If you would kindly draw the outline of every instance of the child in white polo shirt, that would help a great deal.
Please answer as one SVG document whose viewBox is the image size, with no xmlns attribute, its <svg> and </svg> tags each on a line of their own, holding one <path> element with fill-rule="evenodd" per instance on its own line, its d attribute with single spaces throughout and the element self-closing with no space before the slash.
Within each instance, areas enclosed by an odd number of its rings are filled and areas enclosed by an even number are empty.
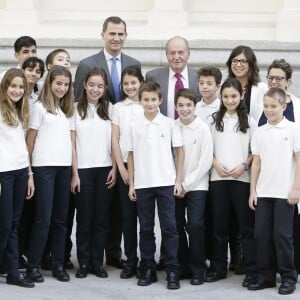
<svg viewBox="0 0 300 300">
<path fill-rule="evenodd" d="M 276 272 L 280 274 L 282 282 L 279 288 L 279 294 L 290 294 L 294 292 L 297 279 L 297 273 L 295 269 L 293 260 L 294 256 L 293 239 L 293 219 L 295 204 L 299 202 L 300 192 L 300 135 L 295 123 L 289 121 L 282 115 L 286 107 L 286 92 L 279 88 L 271 88 L 264 96 L 264 111 L 268 123 L 260 127 L 255 131 L 251 145 L 253 155 L 253 159 L 251 177 L 251 193 L 249 199 L 249 205 L 251 209 L 255 210 L 255 230 L 257 250 L 259 254 L 257 258 L 257 267 L 259 276 L 257 282 L 253 283 L 248 286 L 248 290 L 258 290 L 276 286 Z"/>
<path fill-rule="evenodd" d="M 183 140 L 183 144 L 186 160 L 184 161 L 182 187 L 183 187 L 182 194 L 184 198 L 176 198 L 176 218 L 177 228 L 179 235 L 179 242 L 178 259 L 182 272 L 191 272 L 192 277 L 191 282 L 192 285 L 199 285 L 204 282 L 205 260 L 205 209 L 208 190 L 209 172 L 212 164 L 213 156 L 213 144 L 210 130 L 206 123 L 194 115 L 196 104 L 196 96 L 190 89 L 181 89 L 175 96 L 175 107 L 180 117 L 175 121 L 176 125 L 180 128 Z M 187 242 L 186 231 L 188 232 L 189 242 Z M 187 224 L 185 216 L 187 212 Z"/>
<path fill-rule="evenodd" d="M 254 215 L 248 206 L 248 202 L 250 186 L 249 167 L 252 160 L 252 156 L 250 150 L 250 142 L 253 130 L 256 126 L 255 121 L 248 117 L 246 105 L 242 99 L 242 87 L 239 81 L 234 78 L 229 78 L 222 84 L 221 91 L 221 102 L 220 110 L 213 115 L 214 122 L 211 128 L 214 145 L 214 157 L 210 180 L 210 205 L 212 220 L 212 250 L 210 267 L 206 275 L 206 282 L 212 282 L 223 279 L 227 276 L 227 264 L 228 236 L 232 218 L 235 217 L 238 223 L 239 233 L 243 251 L 246 276 L 241 284 L 245 287 L 255 279 L 255 260 Z M 233 209 L 235 216 L 231 213 Z"/>
<path fill-rule="evenodd" d="M 155 82 L 147 82 L 139 89 L 139 100 L 144 110 L 144 115 L 131 123 L 128 139 L 128 161 L 129 181 L 130 185 L 129 192 L 130 199 L 137 202 L 137 208 L 140 225 L 140 251 L 141 255 L 140 274 L 138 285 L 142 286 L 146 286 L 157 280 L 155 259 L 154 261 L 155 247 L 154 225 L 155 207 L 155 202 L 157 201 L 158 212 L 162 234 L 163 234 L 166 253 L 167 289 L 176 289 L 180 288 L 179 281 L 177 252 L 178 250 L 178 235 L 176 227 L 175 214 L 175 201 L 173 195 L 177 196 L 181 194 L 181 181 L 184 156 L 180 131 L 172 119 L 164 116 L 159 112 L 159 106 L 162 102 L 160 85 Z M 175 149 L 177 158 L 177 168 L 175 171 L 175 166 L 172 151 L 172 147 Z"/>
<path fill-rule="evenodd" d="M 195 115 L 196 115 L 210 126 L 213 120 L 212 118 L 212 114 L 219 110 L 221 102 L 217 94 L 219 89 L 221 85 L 222 75 L 221 71 L 217 68 L 212 66 L 204 67 L 198 70 L 198 78 L 199 90 L 203 98 L 196 104 Z"/>
</svg>

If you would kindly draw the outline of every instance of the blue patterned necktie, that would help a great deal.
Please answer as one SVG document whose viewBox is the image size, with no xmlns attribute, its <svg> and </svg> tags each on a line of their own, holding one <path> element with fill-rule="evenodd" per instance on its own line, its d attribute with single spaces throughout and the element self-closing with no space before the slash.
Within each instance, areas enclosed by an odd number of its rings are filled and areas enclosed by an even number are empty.
<svg viewBox="0 0 300 300">
<path fill-rule="evenodd" d="M 121 92 L 120 89 L 120 83 L 117 69 L 117 65 L 116 65 L 118 58 L 116 57 L 112 57 L 111 59 L 112 63 L 111 68 L 111 78 L 114 91 L 115 97 L 115 102 L 119 101 L 120 99 Z"/>
</svg>

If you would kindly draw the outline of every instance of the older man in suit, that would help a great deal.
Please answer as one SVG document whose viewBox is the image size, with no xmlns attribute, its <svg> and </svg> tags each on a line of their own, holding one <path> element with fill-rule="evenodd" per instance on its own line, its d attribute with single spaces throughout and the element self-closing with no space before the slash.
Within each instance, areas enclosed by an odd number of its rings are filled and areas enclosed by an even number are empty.
<svg viewBox="0 0 300 300">
<path fill-rule="evenodd" d="M 74 90 L 75 99 L 78 100 L 83 88 L 83 82 L 88 72 L 94 67 L 103 68 L 107 74 L 108 80 L 108 89 L 112 103 L 119 101 L 119 97 L 120 91 L 116 92 L 112 78 L 113 76 L 113 64 L 116 63 L 117 76 L 120 82 L 121 73 L 123 69 L 131 65 L 136 65 L 140 66 L 140 62 L 133 58 L 121 52 L 127 37 L 126 24 L 121 18 L 113 16 L 108 18 L 104 21 L 101 36 L 104 42 L 104 48 L 99 52 L 80 61 L 75 75 Z M 118 88 L 120 89 L 120 83 Z"/>
<path fill-rule="evenodd" d="M 195 93 L 198 101 L 199 101 L 201 97 L 199 92 L 197 71 L 187 66 L 187 63 L 190 56 L 190 51 L 188 41 L 184 38 L 179 36 L 175 36 L 167 41 L 166 46 L 166 55 L 168 62 L 168 66 L 152 70 L 146 73 L 146 80 L 151 80 L 155 81 L 160 84 L 162 92 L 163 101 L 160 107 L 160 112 L 172 118 L 176 117 L 175 116 L 175 108 L 174 104 L 175 88 L 176 83 L 179 77 L 183 85 L 182 87 L 189 88 Z"/>
<path fill-rule="evenodd" d="M 103 68 L 107 74 L 108 84 L 108 90 L 110 95 L 110 99 L 113 104 L 120 100 L 121 91 L 120 88 L 120 83 L 121 73 L 123 69 L 131 65 L 136 65 L 140 66 L 140 62 L 133 58 L 121 52 L 127 37 L 126 24 L 120 17 L 111 16 L 104 21 L 101 36 L 104 42 L 104 48 L 96 54 L 81 60 L 76 71 L 74 86 L 75 99 L 78 100 L 83 89 L 83 83 L 88 72 L 94 67 Z M 106 253 L 106 264 L 121 268 L 125 265 L 121 258 L 121 246 L 122 231 L 121 210 L 121 206 L 117 190 L 114 187 L 113 199 L 111 209 L 111 214 L 109 232 L 105 251 Z M 116 84 L 115 80 L 119 81 Z"/>
</svg>

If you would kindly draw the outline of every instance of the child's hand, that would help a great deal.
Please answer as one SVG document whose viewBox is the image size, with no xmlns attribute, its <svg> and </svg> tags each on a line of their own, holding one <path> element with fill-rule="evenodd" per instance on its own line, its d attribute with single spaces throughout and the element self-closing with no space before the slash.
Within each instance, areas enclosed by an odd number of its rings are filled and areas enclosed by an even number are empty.
<svg viewBox="0 0 300 300">
<path fill-rule="evenodd" d="M 179 183 L 175 182 L 173 193 L 174 196 L 176 197 L 180 197 L 182 192 L 182 188 L 181 183 Z"/>
<path fill-rule="evenodd" d="M 249 199 L 248 204 L 249 202 L 249 207 L 253 210 L 255 211 L 257 209 L 255 208 L 257 204 L 257 197 L 256 193 L 250 193 Z"/>
<path fill-rule="evenodd" d="M 129 191 L 128 195 L 131 201 L 137 201 L 136 193 L 134 188 L 135 187 L 131 186 L 129 187 Z"/>
<path fill-rule="evenodd" d="M 293 205 L 297 204 L 299 201 L 300 196 L 300 192 L 299 189 L 297 189 L 293 188 L 290 193 L 288 197 L 288 201 L 287 199 L 288 204 Z"/>
<path fill-rule="evenodd" d="M 214 163 L 214 168 L 215 168 L 217 172 L 220 177 L 228 177 L 230 172 L 226 167 L 221 164 L 217 162 Z"/>
<path fill-rule="evenodd" d="M 33 177 L 32 175 L 29 175 L 28 180 L 27 186 L 27 190 L 26 199 L 28 199 L 32 198 L 33 195 L 35 190 L 34 182 Z"/>
<path fill-rule="evenodd" d="M 78 175 L 72 175 L 71 184 L 71 191 L 74 195 L 75 194 L 80 192 L 80 179 Z"/>
<path fill-rule="evenodd" d="M 238 178 L 244 173 L 245 169 L 243 165 L 241 164 L 240 164 L 237 166 L 229 172 L 229 175 L 236 179 Z"/>
<path fill-rule="evenodd" d="M 112 168 L 109 173 L 107 179 L 106 184 L 108 189 L 112 189 L 112 188 L 116 183 L 116 170 L 113 168 Z"/>
</svg>

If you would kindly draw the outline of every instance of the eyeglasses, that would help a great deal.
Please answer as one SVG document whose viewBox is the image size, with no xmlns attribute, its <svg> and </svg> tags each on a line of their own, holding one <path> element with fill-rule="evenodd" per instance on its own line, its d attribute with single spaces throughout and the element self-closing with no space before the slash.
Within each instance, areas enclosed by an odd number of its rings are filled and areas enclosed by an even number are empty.
<svg viewBox="0 0 300 300">
<path fill-rule="evenodd" d="M 231 63 L 233 64 L 231 65 L 238 65 L 236 64 L 240 63 L 240 65 L 245 65 L 249 62 L 245 59 L 233 59 Z"/>
<path fill-rule="evenodd" d="M 276 76 L 269 76 L 267 75 L 266 77 L 269 82 L 272 82 L 274 79 L 276 83 L 281 83 L 285 78 L 286 77 Z"/>
</svg>

